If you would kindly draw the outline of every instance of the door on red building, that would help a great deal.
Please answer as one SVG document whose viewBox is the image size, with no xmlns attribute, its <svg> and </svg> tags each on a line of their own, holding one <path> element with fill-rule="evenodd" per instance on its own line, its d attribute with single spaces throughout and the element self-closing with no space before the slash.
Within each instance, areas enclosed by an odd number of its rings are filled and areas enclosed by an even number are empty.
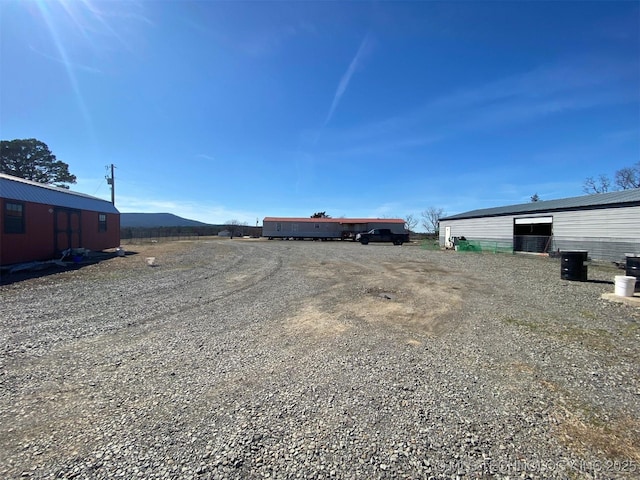
<svg viewBox="0 0 640 480">
<path fill-rule="evenodd" d="M 56 208 L 54 212 L 54 225 L 55 251 L 58 254 L 67 249 L 81 248 L 81 210 L 62 208 Z"/>
</svg>

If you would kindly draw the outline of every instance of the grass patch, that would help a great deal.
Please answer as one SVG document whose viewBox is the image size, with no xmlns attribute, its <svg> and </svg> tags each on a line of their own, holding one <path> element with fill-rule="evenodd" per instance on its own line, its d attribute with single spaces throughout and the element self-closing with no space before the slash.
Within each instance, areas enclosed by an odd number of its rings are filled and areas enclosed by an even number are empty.
<svg viewBox="0 0 640 480">
<path fill-rule="evenodd" d="M 593 320 L 597 320 L 599 317 L 594 313 L 590 311 L 583 310 L 578 313 L 582 316 L 582 317 Z"/>
<path fill-rule="evenodd" d="M 627 326 L 621 332 L 623 337 L 628 338 L 635 338 L 639 336 L 640 336 L 640 325 L 634 323 Z"/>
<path fill-rule="evenodd" d="M 581 457 L 586 458 L 600 458 L 604 456 L 608 461 L 640 463 L 640 419 L 625 413 L 621 413 L 611 410 L 605 410 L 582 400 L 575 394 L 555 382 L 545 379 L 543 374 L 530 365 L 518 362 L 510 366 L 516 371 L 527 375 L 541 374 L 537 381 L 541 386 L 553 394 L 558 399 L 553 416 L 557 423 L 557 428 L 554 433 L 561 443 Z"/>
<path fill-rule="evenodd" d="M 586 328 L 574 325 L 569 325 L 556 323 L 554 324 L 543 323 L 511 317 L 506 317 L 502 319 L 505 324 L 527 329 L 534 333 L 542 334 L 552 338 L 559 339 L 566 342 L 579 343 L 594 349 L 605 351 L 610 351 L 614 346 L 613 335 L 610 331 L 600 328 Z M 634 331 L 630 329 L 626 336 L 632 336 Z M 636 332 L 638 327 L 634 325 Z"/>
<path fill-rule="evenodd" d="M 585 457 L 597 454 L 604 454 L 610 460 L 639 462 L 640 458 L 640 420 L 627 415 L 611 418 L 598 412 L 594 408 L 584 405 L 578 405 L 574 404 L 564 408 L 558 415 L 559 427 L 558 434 L 560 441 L 572 450 Z"/>
<path fill-rule="evenodd" d="M 506 324 L 514 326 L 526 328 L 533 332 L 539 332 L 544 331 L 543 327 L 540 323 L 519 319 L 512 317 L 506 317 L 502 319 Z"/>
<path fill-rule="evenodd" d="M 573 325 L 566 325 L 559 327 L 555 333 L 555 336 L 569 342 L 579 343 L 592 348 L 605 351 L 610 351 L 614 346 L 612 340 L 612 334 L 607 330 L 599 328 L 585 328 Z"/>
</svg>

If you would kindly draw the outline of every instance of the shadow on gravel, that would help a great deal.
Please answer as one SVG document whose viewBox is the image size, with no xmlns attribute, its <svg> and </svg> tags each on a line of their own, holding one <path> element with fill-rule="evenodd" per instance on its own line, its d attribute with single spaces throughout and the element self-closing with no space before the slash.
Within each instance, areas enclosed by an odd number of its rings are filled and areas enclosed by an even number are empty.
<svg viewBox="0 0 640 480">
<path fill-rule="evenodd" d="M 79 270 L 89 265 L 93 265 L 118 256 L 116 252 L 92 252 L 87 256 L 78 261 L 53 261 L 31 262 L 23 264 L 4 267 L 0 270 L 0 286 L 4 286 L 23 281 L 45 277 L 67 271 Z M 125 251 L 125 257 L 136 255 L 139 252 L 131 251 Z M 18 270 L 14 269 L 18 266 Z"/>
<path fill-rule="evenodd" d="M 615 284 L 613 281 L 601 280 L 597 280 L 593 279 L 589 280 L 589 279 L 585 282 L 589 283 L 604 284 L 610 285 L 614 285 Z"/>
</svg>

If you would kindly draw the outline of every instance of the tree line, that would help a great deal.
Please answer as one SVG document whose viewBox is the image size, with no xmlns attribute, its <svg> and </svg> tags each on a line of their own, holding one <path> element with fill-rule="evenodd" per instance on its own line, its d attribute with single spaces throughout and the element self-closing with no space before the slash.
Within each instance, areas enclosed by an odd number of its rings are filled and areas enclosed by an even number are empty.
<svg viewBox="0 0 640 480">
<path fill-rule="evenodd" d="M 408 215 L 404 218 L 407 230 L 413 233 L 419 222 L 422 226 L 427 234 L 438 234 L 439 230 L 439 223 L 440 219 L 447 215 L 446 214 L 443 208 L 434 207 L 430 207 L 421 212 L 419 218 L 411 214 Z"/>
<path fill-rule="evenodd" d="M 232 236 L 241 236 L 245 235 L 253 237 L 260 237 L 262 234 L 262 227 L 254 227 L 243 225 L 238 225 L 229 224 L 225 225 L 189 226 L 173 227 L 120 227 L 120 238 L 124 240 L 181 237 L 212 236 L 216 236 L 221 232 L 226 230 Z"/>
<path fill-rule="evenodd" d="M 583 191 L 588 194 L 592 194 L 605 193 L 609 191 L 616 191 L 640 188 L 640 160 L 635 165 L 617 170 L 614 175 L 613 180 L 605 174 L 600 174 L 597 178 L 591 177 L 587 177 L 584 182 Z"/>
</svg>

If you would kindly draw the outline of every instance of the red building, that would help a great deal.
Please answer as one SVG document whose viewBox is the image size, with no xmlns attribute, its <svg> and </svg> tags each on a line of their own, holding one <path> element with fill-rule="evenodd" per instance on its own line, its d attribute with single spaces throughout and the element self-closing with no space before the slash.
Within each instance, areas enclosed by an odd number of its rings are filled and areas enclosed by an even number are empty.
<svg viewBox="0 0 640 480">
<path fill-rule="evenodd" d="M 95 251 L 118 247 L 120 243 L 120 214 L 113 204 L 102 199 L 61 188 L 30 181 L 0 173 L 0 265 L 6 265 L 32 261 L 53 259 L 60 256 L 63 251 L 72 248 L 83 248 Z"/>
</svg>

